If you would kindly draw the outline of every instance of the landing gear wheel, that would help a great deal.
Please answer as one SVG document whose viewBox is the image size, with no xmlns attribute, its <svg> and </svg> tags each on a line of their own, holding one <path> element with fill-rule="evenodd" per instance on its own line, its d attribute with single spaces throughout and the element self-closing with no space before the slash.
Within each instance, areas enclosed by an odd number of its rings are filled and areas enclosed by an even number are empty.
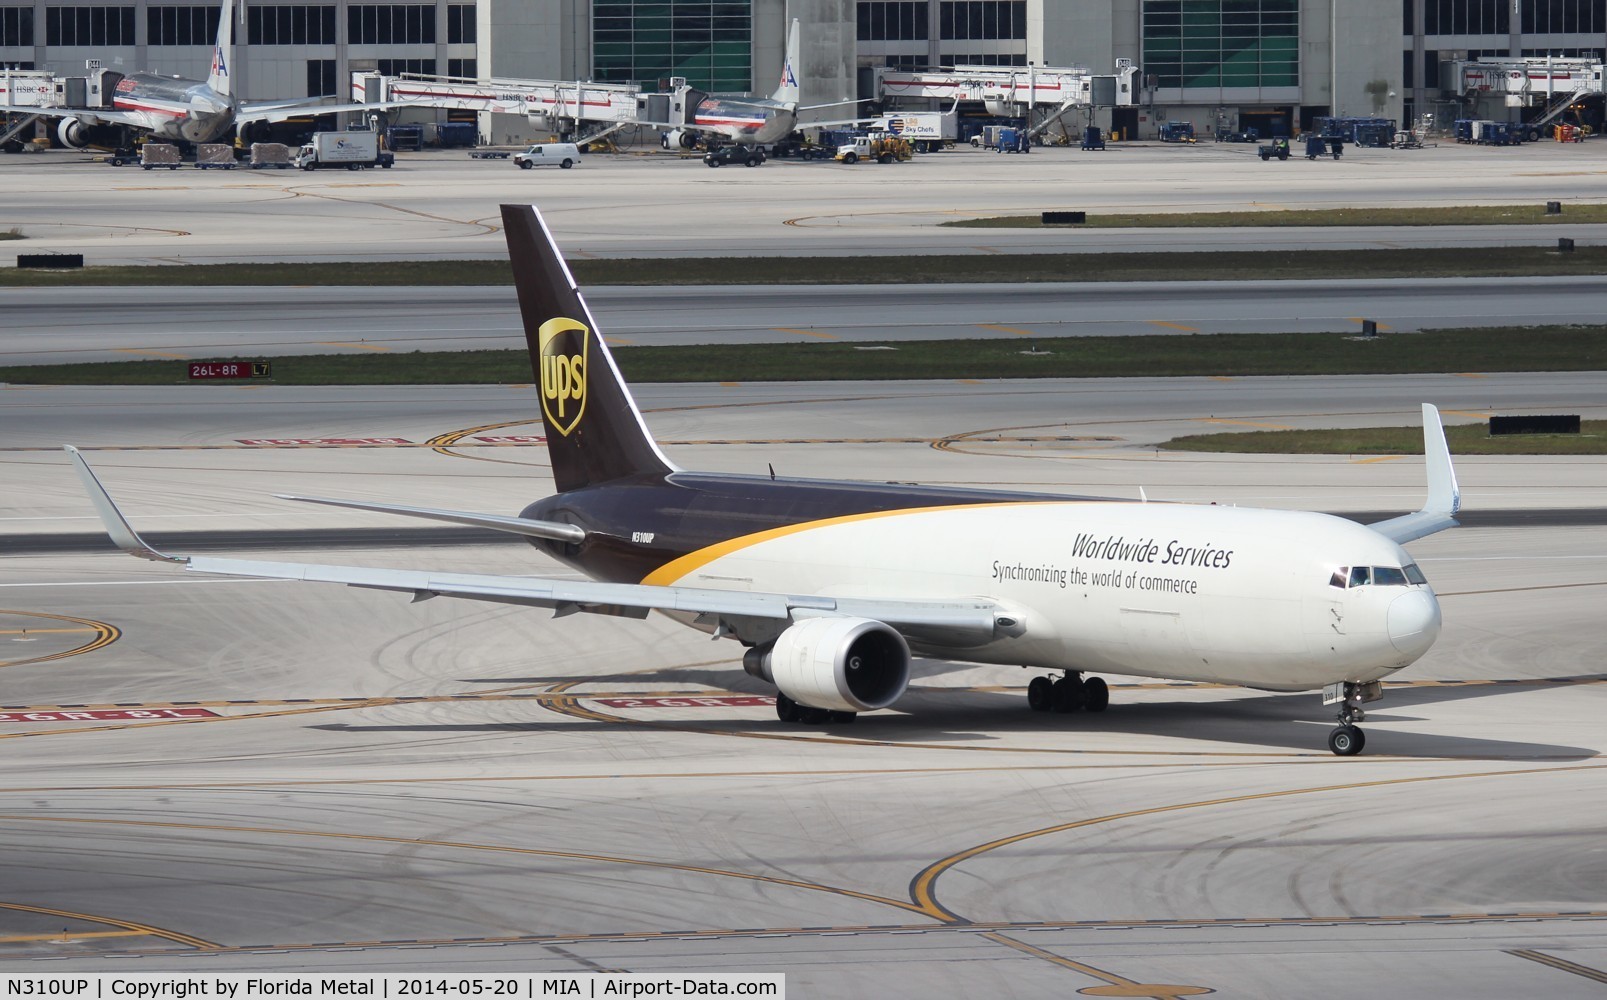
<svg viewBox="0 0 1607 1000">
<path fill-rule="evenodd" d="M 775 706 L 778 719 L 785 723 L 795 723 L 800 722 L 801 706 L 784 694 L 778 693 L 775 699 Z"/>
<path fill-rule="evenodd" d="M 1068 676 L 1052 683 L 1050 708 L 1053 712 L 1062 714 L 1071 712 L 1083 706 L 1083 686 L 1081 680 L 1073 676 Z"/>
<path fill-rule="evenodd" d="M 1087 678 L 1083 683 L 1083 709 L 1089 712 L 1104 712 L 1109 704 L 1109 691 L 1107 683 L 1100 677 Z"/>
<path fill-rule="evenodd" d="M 1031 679 L 1027 691 L 1027 700 L 1029 708 L 1034 711 L 1047 711 L 1051 708 L 1052 690 L 1055 682 L 1049 677 L 1042 676 Z"/>
<path fill-rule="evenodd" d="M 1362 730 L 1354 726 L 1342 725 L 1332 730 L 1328 737 L 1328 745 L 1333 754 L 1340 756 L 1351 756 L 1359 754 L 1365 745 L 1365 736 Z"/>
<path fill-rule="evenodd" d="M 799 706 L 800 714 L 800 721 L 804 724 L 810 726 L 819 726 L 827 724 L 830 720 L 833 713 L 828 710 L 804 706 Z"/>
</svg>

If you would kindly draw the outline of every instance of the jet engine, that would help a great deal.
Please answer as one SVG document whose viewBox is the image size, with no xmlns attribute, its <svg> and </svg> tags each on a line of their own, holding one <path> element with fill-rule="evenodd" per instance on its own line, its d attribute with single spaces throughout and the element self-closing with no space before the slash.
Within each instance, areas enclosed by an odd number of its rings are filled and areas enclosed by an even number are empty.
<svg viewBox="0 0 1607 1000">
<path fill-rule="evenodd" d="M 75 118 L 68 117 L 60 120 L 56 130 L 57 139 L 64 146 L 75 149 L 82 149 L 87 147 L 90 141 L 89 130 L 81 121 Z"/>
<path fill-rule="evenodd" d="M 661 134 L 661 146 L 665 149 L 677 149 L 694 150 L 700 137 L 698 131 L 676 128 Z"/>
<path fill-rule="evenodd" d="M 869 711 L 889 706 L 903 694 L 909 682 L 911 655 L 902 635 L 887 625 L 871 619 L 840 617 L 809 618 L 787 627 L 771 646 L 751 648 L 744 657 L 744 670 L 775 685 L 781 692 L 799 704 L 815 708 L 849 712 Z"/>
</svg>

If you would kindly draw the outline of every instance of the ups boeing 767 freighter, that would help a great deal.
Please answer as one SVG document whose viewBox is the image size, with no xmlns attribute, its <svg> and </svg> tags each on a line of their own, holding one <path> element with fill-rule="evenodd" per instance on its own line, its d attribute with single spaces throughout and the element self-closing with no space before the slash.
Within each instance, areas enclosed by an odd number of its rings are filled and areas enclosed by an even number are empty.
<svg viewBox="0 0 1607 1000">
<path fill-rule="evenodd" d="M 1340 717 L 1327 742 L 1341 756 L 1363 749 L 1362 705 L 1379 697 L 1381 679 L 1421 658 L 1436 639 L 1442 618 L 1433 592 L 1402 544 L 1454 525 L 1459 493 L 1437 410 L 1423 405 L 1428 494 L 1422 510 L 1368 526 L 1319 513 L 890 484 L 701 473 L 680 470 L 657 448 L 552 237 L 532 206 L 502 207 L 556 490 L 513 517 L 309 497 L 287 498 L 514 532 L 592 579 L 571 581 L 168 555 L 138 538 L 74 448 L 68 450 L 115 544 L 135 556 L 183 564 L 190 572 L 335 583 L 406 593 L 419 600 L 440 596 L 639 618 L 654 610 L 745 647 L 744 669 L 776 687 L 776 713 L 785 724 L 819 725 L 894 706 L 907 689 L 913 655 L 1043 669 L 1027 688 L 1032 709 L 1104 711 L 1110 694 L 1099 673 L 1227 684 L 1276 691 L 1322 690 Z"/>
</svg>

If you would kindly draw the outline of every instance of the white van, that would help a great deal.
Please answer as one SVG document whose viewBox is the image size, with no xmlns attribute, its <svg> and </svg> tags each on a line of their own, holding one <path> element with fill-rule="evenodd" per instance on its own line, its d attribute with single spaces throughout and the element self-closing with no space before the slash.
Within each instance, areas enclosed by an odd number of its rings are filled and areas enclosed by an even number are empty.
<svg viewBox="0 0 1607 1000">
<path fill-rule="evenodd" d="M 546 143 L 532 145 L 522 152 L 515 155 L 514 161 L 522 169 L 528 169 L 540 165 L 555 165 L 567 169 L 580 162 L 580 152 L 576 143 Z"/>
</svg>

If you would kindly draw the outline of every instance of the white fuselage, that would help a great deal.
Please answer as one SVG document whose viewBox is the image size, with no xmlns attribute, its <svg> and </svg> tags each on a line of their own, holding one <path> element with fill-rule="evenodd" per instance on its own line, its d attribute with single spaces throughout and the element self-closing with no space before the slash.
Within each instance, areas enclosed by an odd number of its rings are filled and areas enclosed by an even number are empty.
<svg viewBox="0 0 1607 1000">
<path fill-rule="evenodd" d="M 131 74 L 120 82 L 113 102 L 116 109 L 136 120 L 137 126 L 150 130 L 155 138 L 170 141 L 208 142 L 217 138 L 233 125 L 235 109 L 231 99 L 214 91 L 206 82 L 176 78 L 166 78 L 150 74 Z"/>
<path fill-rule="evenodd" d="M 1440 613 L 1431 589 L 1425 583 L 1345 586 L 1351 567 L 1384 567 L 1393 582 L 1412 560 L 1397 543 L 1354 522 L 1323 514 L 1214 506 L 1054 502 L 950 507 L 858 515 L 775 529 L 716 545 L 670 563 L 643 582 L 778 593 L 913 599 L 987 598 L 1018 615 L 1018 628 L 984 645 L 962 649 L 926 647 L 924 653 L 953 659 L 1222 683 L 1277 690 L 1305 690 L 1340 681 L 1374 681 L 1415 661 L 1431 646 L 1439 631 Z"/>
</svg>

